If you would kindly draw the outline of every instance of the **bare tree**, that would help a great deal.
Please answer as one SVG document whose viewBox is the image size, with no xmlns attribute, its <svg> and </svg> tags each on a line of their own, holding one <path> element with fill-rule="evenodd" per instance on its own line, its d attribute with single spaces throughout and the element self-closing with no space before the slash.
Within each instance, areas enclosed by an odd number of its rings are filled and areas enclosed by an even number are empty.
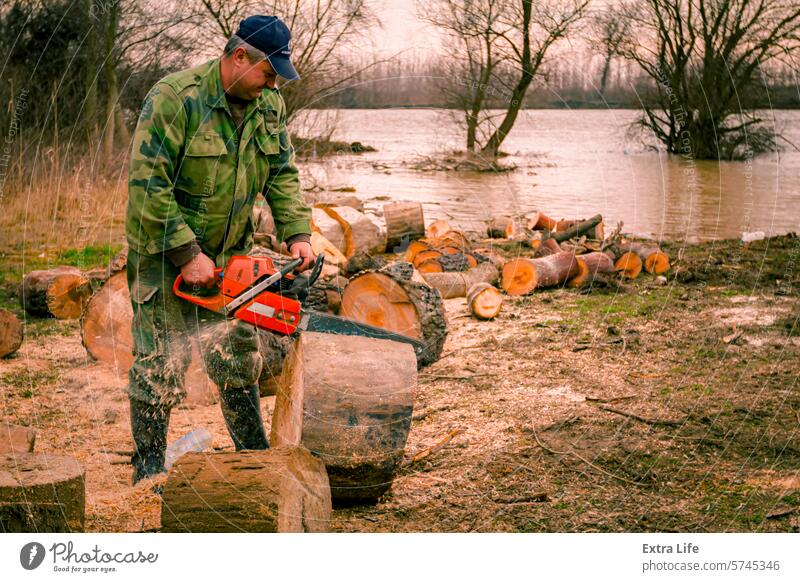
<svg viewBox="0 0 800 582">
<path fill-rule="evenodd" d="M 800 5 L 794 0 L 640 0 L 625 12 L 631 31 L 620 48 L 620 54 L 635 62 L 655 84 L 654 94 L 645 96 L 641 126 L 654 134 L 670 153 L 702 159 L 736 158 L 773 148 L 776 136 L 771 129 L 763 125 L 755 111 L 743 105 L 743 99 L 758 93 L 760 85 L 766 85 L 767 65 L 771 60 L 794 51 L 800 46 Z"/>
<path fill-rule="evenodd" d="M 622 43 L 628 36 L 629 21 L 624 16 L 624 4 L 609 4 L 593 15 L 590 21 L 590 30 L 589 39 L 592 44 L 603 50 L 603 65 L 598 90 L 601 97 L 605 97 L 611 63 L 614 57 L 618 55 Z"/>
<path fill-rule="evenodd" d="M 501 145 L 513 127 L 529 87 L 539 71 L 554 43 L 565 36 L 583 16 L 589 0 L 427 0 L 418 4 L 418 12 L 421 18 L 435 25 L 444 31 L 453 73 L 444 75 L 443 88 L 464 113 L 467 131 L 467 150 L 471 152 L 480 149 L 482 156 L 495 159 Z M 503 111 L 498 117 L 486 114 L 487 105 L 492 101 L 500 103 Z"/>
<path fill-rule="evenodd" d="M 366 41 L 364 32 L 379 21 L 370 10 L 366 0 L 195 0 L 202 27 L 218 39 L 220 49 L 229 37 L 234 34 L 241 20 L 252 14 L 274 14 L 282 18 L 292 32 L 292 60 L 301 78 L 281 88 L 287 107 L 287 115 L 291 118 L 295 113 L 316 103 L 327 95 L 344 87 L 364 69 L 351 67 L 348 61 L 348 50 L 358 46 L 363 46 Z"/>
</svg>

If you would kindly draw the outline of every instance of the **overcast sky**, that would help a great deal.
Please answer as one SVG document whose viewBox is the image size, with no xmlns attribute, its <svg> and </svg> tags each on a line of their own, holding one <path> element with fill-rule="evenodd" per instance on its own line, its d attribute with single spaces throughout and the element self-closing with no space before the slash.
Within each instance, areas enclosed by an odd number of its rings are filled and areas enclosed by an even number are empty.
<svg viewBox="0 0 800 582">
<path fill-rule="evenodd" d="M 438 41 L 436 31 L 429 25 L 420 21 L 415 15 L 415 0 L 374 0 L 374 10 L 383 26 L 373 32 L 373 38 L 377 50 L 382 53 L 395 53 L 402 50 L 409 49 L 423 51 L 438 48 Z"/>
</svg>

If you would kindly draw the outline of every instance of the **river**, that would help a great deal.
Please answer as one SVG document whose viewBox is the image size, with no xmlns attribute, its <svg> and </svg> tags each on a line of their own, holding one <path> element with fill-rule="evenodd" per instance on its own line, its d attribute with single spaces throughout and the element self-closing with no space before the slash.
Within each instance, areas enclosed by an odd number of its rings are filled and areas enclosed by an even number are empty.
<svg viewBox="0 0 800 582">
<path fill-rule="evenodd" d="M 369 207 L 385 203 L 376 197 L 423 202 L 427 221 L 445 217 L 461 229 L 479 231 L 488 217 L 540 210 L 555 218 L 584 218 L 601 212 L 608 229 L 623 220 L 625 232 L 647 237 L 692 242 L 703 240 L 738 237 L 744 232 L 763 231 L 769 235 L 796 231 L 800 226 L 800 153 L 784 142 L 783 151 L 740 162 L 724 162 L 685 160 L 647 149 L 629 129 L 639 112 L 631 110 L 523 110 L 501 150 L 510 153 L 501 162 L 518 166 L 515 171 L 500 173 L 449 171 L 419 171 L 411 168 L 417 160 L 463 148 L 463 134 L 448 111 L 429 109 L 394 109 L 386 110 L 341 110 L 334 114 L 338 119 L 334 140 L 358 141 L 376 148 L 377 152 L 340 156 L 303 164 L 319 182 L 332 186 L 352 186 Z M 800 111 L 763 112 L 792 143 L 800 143 Z"/>
</svg>

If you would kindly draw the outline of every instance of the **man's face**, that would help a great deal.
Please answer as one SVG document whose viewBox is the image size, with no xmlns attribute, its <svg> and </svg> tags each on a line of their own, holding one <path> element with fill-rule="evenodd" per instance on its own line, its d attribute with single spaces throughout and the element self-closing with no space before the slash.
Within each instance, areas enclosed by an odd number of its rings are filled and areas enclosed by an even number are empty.
<svg viewBox="0 0 800 582">
<path fill-rule="evenodd" d="M 233 55 L 233 86 L 228 90 L 233 96 L 246 100 L 252 100 L 258 98 L 264 88 L 274 88 L 276 84 L 277 74 L 273 69 L 268 61 L 264 60 L 256 63 L 251 63 L 247 54 L 243 48 L 238 48 Z"/>
</svg>

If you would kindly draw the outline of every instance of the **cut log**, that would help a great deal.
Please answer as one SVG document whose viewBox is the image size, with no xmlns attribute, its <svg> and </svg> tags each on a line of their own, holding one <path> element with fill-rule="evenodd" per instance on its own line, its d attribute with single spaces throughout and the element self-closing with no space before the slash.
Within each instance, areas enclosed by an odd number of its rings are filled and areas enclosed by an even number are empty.
<svg viewBox="0 0 800 582">
<path fill-rule="evenodd" d="M 579 273 L 580 267 L 573 253 L 561 252 L 543 258 L 535 259 L 520 258 L 511 260 L 505 264 L 502 275 L 502 288 L 510 295 L 524 295 L 536 289 L 558 286 L 562 284 Z"/>
<path fill-rule="evenodd" d="M 327 199 L 314 205 L 318 207 L 329 206 L 329 207 L 346 206 L 353 208 L 360 212 L 364 211 L 364 202 L 355 195 L 346 195 L 344 196 L 338 196 Z M 349 191 L 355 191 L 354 189 Z"/>
<path fill-rule="evenodd" d="M 603 241 L 605 234 L 602 220 L 594 226 L 586 229 L 577 236 L 585 236 L 590 239 Z M 556 228 L 556 232 L 559 233 L 575 231 L 583 221 L 571 220 L 562 220 L 557 222 Z"/>
<path fill-rule="evenodd" d="M 318 232 L 336 247 L 341 253 L 345 253 L 347 248 L 344 232 L 339 222 L 328 215 L 324 209 L 320 208 L 312 208 L 312 231 Z"/>
<path fill-rule="evenodd" d="M 33 453 L 36 433 L 32 428 L 12 424 L 4 422 L 0 422 L 0 453 L 20 454 Z"/>
<path fill-rule="evenodd" d="M 20 304 L 31 315 L 43 317 L 55 317 L 61 319 L 79 318 L 92 293 L 91 283 L 81 272 L 78 268 L 69 266 L 60 266 L 52 269 L 31 271 L 24 277 L 20 292 Z"/>
<path fill-rule="evenodd" d="M 515 224 L 513 218 L 509 217 L 497 217 L 492 219 L 488 222 L 487 229 L 487 234 L 489 238 L 512 238 L 516 232 Z"/>
<path fill-rule="evenodd" d="M 347 257 L 332 243 L 319 232 L 312 232 L 311 237 L 311 243 L 312 249 L 315 255 L 319 255 L 321 253 L 325 253 L 325 263 L 342 267 L 347 263 Z"/>
<path fill-rule="evenodd" d="M 363 270 L 377 270 L 386 266 L 386 260 L 379 256 L 374 256 L 364 252 L 359 252 L 348 259 L 347 263 L 341 272 L 346 276 L 349 277 Z"/>
<path fill-rule="evenodd" d="M 442 254 L 439 250 L 429 249 L 417 253 L 412 262 L 415 267 L 419 267 L 419 265 L 426 261 L 438 259 Z"/>
<path fill-rule="evenodd" d="M 536 230 L 546 230 L 550 231 L 555 230 L 557 222 L 540 212 L 536 211 L 525 214 L 526 228 L 531 231 Z"/>
<path fill-rule="evenodd" d="M 606 274 L 610 274 L 614 272 L 614 262 L 606 253 L 600 252 L 594 252 L 578 256 L 579 264 L 581 264 L 581 271 L 567 282 L 567 286 L 574 288 L 583 287 L 589 285 L 594 282 L 599 275 Z"/>
<path fill-rule="evenodd" d="M 498 279 L 498 270 L 492 262 L 483 262 L 475 268 L 465 272 L 447 273 L 434 273 L 422 274 L 428 284 L 439 291 L 441 297 L 445 299 L 457 297 L 465 297 L 468 289 L 477 283 L 486 282 L 492 284 Z"/>
<path fill-rule="evenodd" d="M 479 247 L 474 249 L 471 254 L 472 256 L 476 258 L 476 263 L 480 264 L 487 261 L 495 265 L 501 271 L 506 261 L 505 258 L 489 248 L 483 248 Z"/>
<path fill-rule="evenodd" d="M 261 532 L 328 532 L 332 509 L 329 482 L 323 462 L 302 447 L 284 446 L 261 451 L 222 452 L 210 454 L 204 453 L 189 453 L 179 458 L 170 471 L 164 488 L 161 515 L 161 532 Z"/>
<path fill-rule="evenodd" d="M 363 501 L 376 499 L 389 489 L 402 459 L 410 427 L 417 382 L 416 362 L 414 352 L 410 345 L 385 340 L 356 336 L 342 336 L 304 332 L 295 342 L 286 362 L 281 389 L 276 399 L 270 441 L 273 445 L 301 444 L 323 460 L 327 469 L 333 499 L 343 501 Z"/>
<path fill-rule="evenodd" d="M 440 273 L 444 272 L 444 268 L 438 259 L 427 259 L 418 264 L 416 267 L 419 273 L 423 274 L 428 273 Z"/>
<path fill-rule="evenodd" d="M 447 334 L 447 325 L 444 306 L 441 296 L 435 289 L 402 276 L 393 270 L 388 268 L 377 271 L 365 271 L 353 277 L 342 293 L 341 315 L 346 318 L 377 326 L 421 340 L 424 347 L 417 350 L 418 366 L 426 366 L 438 360 L 441 354 Z"/>
<path fill-rule="evenodd" d="M 486 320 L 492 319 L 498 315 L 501 309 L 503 302 L 503 297 L 499 290 L 488 283 L 482 282 L 474 285 L 467 291 L 467 305 L 472 315 L 477 319 Z"/>
<path fill-rule="evenodd" d="M 649 273 L 658 275 L 668 272 L 670 265 L 669 256 L 658 247 L 637 243 L 631 243 L 625 246 L 625 250 L 634 252 L 642 259 L 644 269 Z"/>
<path fill-rule="evenodd" d="M 386 248 L 390 251 L 396 248 L 401 248 L 405 244 L 425 236 L 425 229 L 423 208 L 421 203 L 392 203 L 383 206 L 387 235 Z"/>
<path fill-rule="evenodd" d="M 24 336 L 24 329 L 22 324 L 15 314 L 5 309 L 0 309 L 0 359 L 16 352 L 22 344 Z"/>
<path fill-rule="evenodd" d="M 261 373 L 259 377 L 259 392 L 262 397 L 276 395 L 285 358 L 291 347 L 292 339 L 288 336 L 270 332 L 266 330 L 258 330 L 259 350 L 262 356 L 263 365 Z"/>
<path fill-rule="evenodd" d="M 579 237 L 589 232 L 594 232 L 594 230 L 602 221 L 602 215 L 597 215 L 584 221 L 580 221 L 563 231 L 553 233 L 551 237 L 558 242 L 569 240 L 571 238 Z"/>
<path fill-rule="evenodd" d="M 432 245 L 437 246 L 452 245 L 464 250 L 468 250 L 471 246 L 466 235 L 459 231 L 455 230 L 451 230 L 444 233 L 440 236 L 429 241 Z"/>
<path fill-rule="evenodd" d="M 448 232 L 452 230 L 452 228 L 448 221 L 444 220 L 437 220 L 427 227 L 426 232 L 426 238 L 438 238 Z"/>
<path fill-rule="evenodd" d="M 615 270 L 619 272 L 622 277 L 630 279 L 636 279 L 641 272 L 643 265 L 643 261 L 637 253 L 633 251 L 627 251 L 620 255 L 615 262 Z"/>
<path fill-rule="evenodd" d="M 84 531 L 85 507 L 85 491 L 84 468 L 75 458 L 45 454 L 1 454 L 0 459 L 0 531 L 8 533 L 64 533 Z"/>
<path fill-rule="evenodd" d="M 549 238 L 540 242 L 535 251 L 534 256 L 536 258 L 540 258 L 544 257 L 561 252 L 563 252 L 558 242 L 551 238 Z"/>
<path fill-rule="evenodd" d="M 420 252 L 431 249 L 428 243 L 422 240 L 417 240 L 411 242 L 406 250 L 405 261 L 409 262 L 413 262 L 416 255 Z"/>
<path fill-rule="evenodd" d="M 365 252 L 370 254 L 383 252 L 386 247 L 386 241 L 382 236 L 377 225 L 364 214 L 348 206 L 340 206 L 336 207 L 323 207 L 324 212 L 338 223 L 344 233 L 345 247 L 344 253 L 348 258 L 359 252 Z"/>
</svg>

